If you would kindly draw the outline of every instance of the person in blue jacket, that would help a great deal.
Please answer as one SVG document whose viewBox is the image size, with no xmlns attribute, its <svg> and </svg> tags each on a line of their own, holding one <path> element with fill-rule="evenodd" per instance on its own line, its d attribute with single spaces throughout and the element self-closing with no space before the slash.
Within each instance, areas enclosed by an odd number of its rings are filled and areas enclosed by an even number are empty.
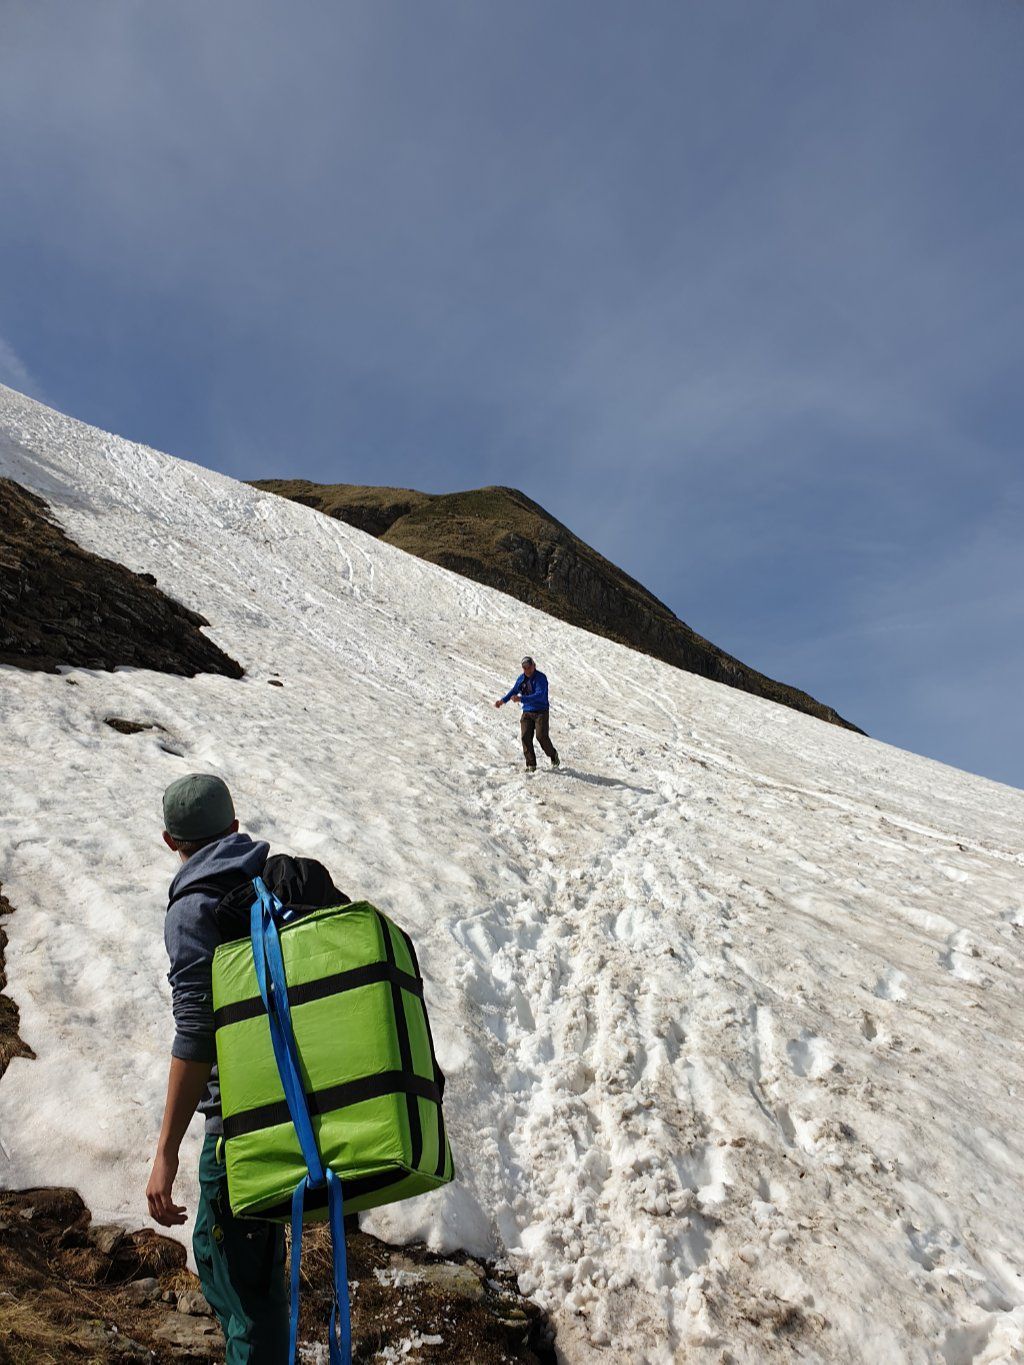
<svg viewBox="0 0 1024 1365">
<path fill-rule="evenodd" d="M 549 714 L 548 681 L 546 675 L 538 670 L 532 657 L 526 656 L 520 661 L 523 671 L 510 691 L 502 698 L 495 702 L 497 709 L 513 699 L 522 706 L 521 725 L 521 735 L 527 770 L 532 771 L 538 766 L 533 743 L 535 734 L 542 749 L 550 759 L 553 767 L 559 766 L 559 756 L 549 737 Z"/>
</svg>

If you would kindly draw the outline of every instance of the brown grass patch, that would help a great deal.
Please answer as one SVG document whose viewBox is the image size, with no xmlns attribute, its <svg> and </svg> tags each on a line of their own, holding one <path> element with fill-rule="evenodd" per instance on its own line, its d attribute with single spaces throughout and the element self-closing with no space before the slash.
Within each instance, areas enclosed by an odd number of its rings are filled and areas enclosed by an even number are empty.
<svg viewBox="0 0 1024 1365">
<path fill-rule="evenodd" d="M 0 1291 L 0 1359 L 13 1365 L 61 1365 L 80 1344 L 79 1335 L 64 1320 L 51 1295 L 44 1292 L 15 1298 L 9 1291 Z"/>
</svg>

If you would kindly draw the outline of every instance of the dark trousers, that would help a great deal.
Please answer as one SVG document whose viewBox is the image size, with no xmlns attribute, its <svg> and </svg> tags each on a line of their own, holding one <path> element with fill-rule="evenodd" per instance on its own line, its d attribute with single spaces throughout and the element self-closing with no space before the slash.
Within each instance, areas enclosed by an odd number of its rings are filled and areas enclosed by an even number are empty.
<svg viewBox="0 0 1024 1365">
<path fill-rule="evenodd" d="M 225 1167 L 217 1155 L 217 1137 L 208 1134 L 204 1142 L 199 1165 L 200 1197 L 193 1237 L 193 1250 L 203 1291 L 225 1333 L 225 1365 L 287 1365 L 289 1337 L 289 1301 L 285 1286 L 285 1243 L 283 1226 L 267 1221 L 234 1218 L 229 1205 Z"/>
<path fill-rule="evenodd" d="M 524 711 L 521 716 L 521 739 L 527 767 L 535 769 L 537 762 L 533 741 L 535 735 L 543 751 L 554 763 L 558 763 L 558 755 L 549 738 L 549 711 L 529 712 Z"/>
</svg>

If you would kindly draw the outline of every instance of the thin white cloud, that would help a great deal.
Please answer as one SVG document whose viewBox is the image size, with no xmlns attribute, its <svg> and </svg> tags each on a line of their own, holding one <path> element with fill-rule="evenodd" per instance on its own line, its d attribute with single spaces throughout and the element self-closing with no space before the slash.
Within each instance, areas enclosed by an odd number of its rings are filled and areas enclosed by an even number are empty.
<svg viewBox="0 0 1024 1365">
<path fill-rule="evenodd" d="M 0 383 L 36 398 L 42 398 L 41 388 L 14 348 L 4 337 L 0 335 Z"/>
</svg>

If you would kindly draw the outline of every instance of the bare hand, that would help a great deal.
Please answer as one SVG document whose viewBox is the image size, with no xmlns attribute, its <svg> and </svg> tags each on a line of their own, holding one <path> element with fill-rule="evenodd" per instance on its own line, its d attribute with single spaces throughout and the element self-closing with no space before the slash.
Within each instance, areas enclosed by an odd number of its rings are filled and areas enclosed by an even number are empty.
<svg viewBox="0 0 1024 1365">
<path fill-rule="evenodd" d="M 497 708 L 501 708 L 504 704 L 503 700 L 498 700 L 493 704 Z"/>
<path fill-rule="evenodd" d="M 157 1222 L 167 1227 L 183 1224 L 186 1220 L 186 1207 L 175 1205 L 171 1197 L 173 1185 L 178 1169 L 178 1156 L 162 1156 L 158 1153 L 155 1159 L 146 1193 L 150 1216 Z"/>
</svg>

